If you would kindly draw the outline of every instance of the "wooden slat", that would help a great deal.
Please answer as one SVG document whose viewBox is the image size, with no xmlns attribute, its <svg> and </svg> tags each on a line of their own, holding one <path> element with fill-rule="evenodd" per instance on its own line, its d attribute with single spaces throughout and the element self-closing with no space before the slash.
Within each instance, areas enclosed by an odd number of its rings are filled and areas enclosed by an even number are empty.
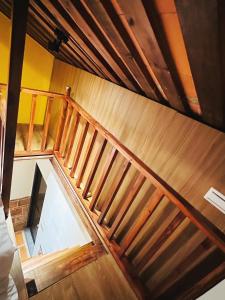
<svg viewBox="0 0 225 300">
<path fill-rule="evenodd" d="M 69 136 L 69 143 L 67 148 L 66 151 L 65 157 L 64 166 L 67 167 L 70 157 L 74 142 L 77 133 L 80 120 L 80 114 L 78 113 L 76 113 L 76 117 L 74 118 L 76 118 L 74 122 L 74 126 L 72 127 L 71 128 L 71 132 Z"/>
<path fill-rule="evenodd" d="M 82 193 L 82 197 L 85 198 L 86 198 L 92 183 L 98 167 L 105 149 L 107 142 L 107 141 L 105 138 L 103 142 L 100 146 L 95 157 L 95 159 L 91 169 L 86 183 L 84 189 Z"/>
<path fill-rule="evenodd" d="M 181 98 L 174 83 L 167 65 L 159 45 L 151 24 L 151 19 L 148 13 L 148 9 L 151 5 L 148 0 L 132 0 L 132 2 L 128 2 L 121 0 L 116 0 L 121 8 L 125 16 L 128 23 L 132 19 L 134 24 L 130 25 L 130 29 L 133 34 L 133 37 L 138 45 L 138 49 L 141 54 L 142 52 L 143 58 L 152 70 L 156 78 L 156 80 L 159 84 L 164 94 L 166 99 L 169 101 L 170 105 L 180 111 L 184 112 L 184 109 Z"/>
<path fill-rule="evenodd" d="M 45 151 L 47 140 L 49 128 L 50 121 L 51 115 L 52 101 L 53 103 L 54 98 L 50 97 L 49 97 L 47 101 L 46 113 L 45 114 L 44 126 L 42 138 L 41 147 L 41 151 Z"/>
<path fill-rule="evenodd" d="M 121 245 L 120 255 L 123 255 L 125 252 L 129 247 L 134 240 L 145 224 L 149 218 L 155 210 L 162 199 L 164 195 L 163 194 L 159 189 L 156 189 L 149 199 L 146 205 L 137 218 L 134 225 L 133 225 L 128 233 L 122 242 Z"/>
<path fill-rule="evenodd" d="M 114 148 L 113 148 L 109 156 L 108 156 L 99 181 L 97 185 L 96 189 L 93 194 L 93 195 L 89 208 L 91 210 L 93 210 L 96 204 L 102 190 L 109 174 L 113 164 L 115 160 L 118 153 L 118 151 Z"/>
<path fill-rule="evenodd" d="M 127 173 L 131 165 L 131 163 L 127 160 L 125 159 L 123 163 L 120 167 L 118 172 L 115 177 L 115 180 L 114 180 L 108 193 L 108 197 L 105 201 L 101 210 L 101 213 L 98 219 L 98 223 L 101 224 L 103 221 L 112 204 L 119 189 L 122 184 Z"/>
<path fill-rule="evenodd" d="M 158 239 L 150 249 L 145 253 L 143 258 L 136 267 L 137 271 L 137 272 L 141 272 L 142 269 L 146 266 L 148 262 L 151 258 L 162 246 L 167 240 L 169 237 L 177 228 L 183 221 L 185 218 L 184 214 L 181 212 L 179 212 L 168 226 L 160 236 Z"/>
<path fill-rule="evenodd" d="M 34 124 L 35 113 L 36 107 L 36 101 L 37 95 L 32 95 L 31 110 L 30 116 L 30 120 L 28 132 L 28 136 L 26 148 L 26 151 L 31 151 L 31 146 L 33 134 Z"/>
<path fill-rule="evenodd" d="M 4 206 L 5 213 L 8 214 L 12 176 L 13 162 L 15 145 L 17 121 L 19 102 L 21 80 L 25 41 L 26 27 L 29 0 L 14 1 L 13 0 L 12 17 L 12 26 L 11 39 L 10 52 L 9 73 L 8 80 L 7 101 L 6 118 L 5 131 L 4 154 L 3 162 L 2 193 L 2 199 Z"/>
<path fill-rule="evenodd" d="M 80 171 L 78 175 L 76 183 L 76 187 L 80 187 L 81 181 L 82 183 L 83 176 L 85 172 L 90 156 L 94 146 L 94 144 L 96 140 L 97 134 L 98 134 L 97 130 L 94 130 L 92 138 L 90 140 L 86 150 L 82 164 L 80 168 Z"/>
<path fill-rule="evenodd" d="M 109 79 L 113 82 L 118 84 L 122 84 L 119 78 L 102 56 L 96 50 L 88 40 L 84 33 L 80 30 L 75 21 L 75 20 L 65 13 L 60 5 L 55 2 L 54 3 L 54 4 L 49 1 L 45 0 L 42 1 L 46 7 L 58 20 L 63 28 L 70 34 L 73 39 L 79 43 L 80 48 L 82 48 L 83 53 L 87 53 L 85 54 L 92 59 L 101 71 L 105 74 L 105 77 Z"/>
<path fill-rule="evenodd" d="M 212 0 L 208 1 L 202 0 L 197 1 L 193 0 L 188 1 L 184 0 L 175 0 L 177 12 L 181 26 L 190 66 L 202 113 L 202 117 L 204 121 L 220 129 L 225 129 L 225 96 L 224 92 L 225 46 L 224 38 L 225 32 L 225 1 Z"/>
<path fill-rule="evenodd" d="M 196 209 L 185 199 L 166 182 L 161 178 L 141 160 L 108 131 L 106 129 L 93 119 L 93 117 L 89 114 L 77 103 L 71 100 L 71 105 L 77 109 L 84 119 L 86 119 L 101 135 L 107 139 L 110 144 L 114 147 L 128 160 L 132 161 L 132 165 L 141 173 L 157 188 L 159 188 L 168 199 L 181 210 L 184 215 L 190 219 L 192 223 L 196 225 L 204 234 L 224 252 L 225 252 L 225 234 L 222 232 Z"/>
<path fill-rule="evenodd" d="M 168 275 L 165 279 L 156 286 L 152 292 L 152 299 L 156 299 L 168 289 L 179 279 L 181 275 L 181 271 L 186 273 L 190 271 L 191 268 L 193 268 L 193 263 L 201 257 L 201 260 L 212 252 L 215 247 L 213 247 L 212 243 L 207 239 L 202 242 L 201 242 L 199 246 L 195 249 L 169 274 Z"/>
<path fill-rule="evenodd" d="M 90 123 L 86 122 L 85 126 L 84 126 L 80 135 L 78 143 L 73 162 L 72 168 L 70 174 L 71 177 L 74 177 L 79 161 L 80 157 L 83 147 L 88 130 L 89 126 L 89 124 Z"/>
<path fill-rule="evenodd" d="M 59 119 L 58 124 L 56 135 L 56 137 L 54 145 L 54 151 L 59 151 L 59 147 L 61 142 L 63 131 L 64 126 L 65 122 L 66 114 L 67 104 L 68 106 L 67 102 L 62 99 L 62 105 Z"/>
<path fill-rule="evenodd" d="M 114 25 L 120 33 L 128 48 L 132 56 L 136 63 L 139 67 L 141 71 L 144 75 L 145 80 L 142 80 L 142 84 L 144 87 L 144 91 L 147 96 L 152 99 L 157 100 L 163 100 L 163 97 L 161 93 L 161 89 L 152 77 L 154 76 L 151 69 L 149 68 L 143 60 L 143 58 L 138 49 L 138 44 L 134 40 L 130 30 L 128 22 L 125 19 L 123 14 L 118 6 L 117 1 L 101 1 L 107 13 L 113 22 Z M 144 83 L 147 81 L 147 85 Z"/>
<path fill-rule="evenodd" d="M 67 12 L 71 17 L 72 19 L 76 21 L 77 26 L 82 30 L 86 37 L 88 41 L 92 43 L 92 44 L 99 53 L 106 61 L 110 66 L 114 72 L 118 75 L 123 84 L 132 90 L 136 90 L 132 82 L 128 79 L 127 73 L 129 73 L 129 69 L 127 70 L 120 57 L 114 50 L 108 42 L 108 41 L 103 34 L 101 34 L 98 24 L 94 23 L 89 13 L 85 9 L 80 1 L 71 2 L 67 2 L 59 0 L 59 1 L 62 6 Z"/>
<path fill-rule="evenodd" d="M 62 136 L 61 143 L 59 148 L 59 152 L 62 157 L 64 157 L 65 153 L 66 146 L 67 140 L 67 136 L 69 128 L 69 127 L 71 120 L 72 111 L 72 107 L 69 103 L 67 107 L 67 108 L 65 124 L 64 125 Z M 76 112 L 75 108 L 73 111 L 74 112 Z"/>
<path fill-rule="evenodd" d="M 88 22 L 94 27 L 93 23 L 98 25 L 99 38 L 100 36 L 102 43 L 106 45 L 107 49 L 108 48 L 113 50 L 110 50 L 118 56 L 114 58 L 118 61 L 118 57 L 121 61 L 120 62 L 121 66 L 125 65 L 124 66 L 125 73 L 130 81 L 133 83 L 136 88 L 136 90 L 142 93 L 149 90 L 149 84 L 147 80 L 138 65 L 130 54 L 130 51 L 125 41 L 122 37 L 120 33 L 113 24 L 113 19 L 108 15 L 103 6 L 102 3 L 96 0 L 88 0 L 90 1 L 83 0 L 82 3 L 85 8 L 91 16 L 93 20 L 92 22 L 87 19 L 85 20 Z M 154 92 L 152 91 L 151 95 L 154 95 Z"/>
<path fill-rule="evenodd" d="M 132 185 L 128 187 L 127 193 L 121 201 L 122 205 L 121 209 L 120 210 L 107 235 L 108 239 L 111 239 L 118 228 L 127 212 L 134 200 L 141 188 L 146 178 L 141 174 L 139 174 Z"/>
<path fill-rule="evenodd" d="M 64 170 L 66 177 L 62 175 L 63 179 L 67 181 L 67 182 L 71 188 L 75 200 L 74 203 L 78 202 L 77 204 L 79 209 L 81 207 L 86 216 L 83 220 L 89 220 L 91 224 L 90 227 L 92 228 L 97 227 L 98 230 L 95 230 L 95 232 L 100 238 L 106 248 L 111 253 L 126 279 L 137 296 L 138 299 L 145 299 L 146 292 L 145 288 L 138 277 L 136 276 L 134 272 L 131 273 L 127 270 L 130 270 L 129 266 L 130 266 L 126 260 L 121 261 L 117 255 L 118 251 L 118 245 L 107 239 L 104 228 L 97 223 L 97 217 L 95 213 L 88 210 L 88 204 L 86 204 L 83 198 L 81 190 L 74 185 L 74 180 L 69 176 L 69 172 L 66 172 L 65 168 L 62 163 L 62 159 L 57 152 L 55 158 L 53 159 L 53 163 L 54 167 L 57 166 L 60 170 Z"/>
</svg>

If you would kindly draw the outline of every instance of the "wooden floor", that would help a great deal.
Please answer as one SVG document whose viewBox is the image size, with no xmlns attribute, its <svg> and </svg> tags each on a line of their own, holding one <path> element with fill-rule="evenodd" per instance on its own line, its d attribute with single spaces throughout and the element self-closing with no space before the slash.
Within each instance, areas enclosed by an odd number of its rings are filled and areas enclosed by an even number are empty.
<svg viewBox="0 0 225 300">
<path fill-rule="evenodd" d="M 30 258 L 26 242 L 25 236 L 23 231 L 19 231 L 15 232 L 16 243 L 18 248 L 18 249 L 21 261 L 22 262 L 23 262 L 29 259 Z"/>
<path fill-rule="evenodd" d="M 137 299 L 135 295 L 129 286 L 123 275 L 116 264 L 114 260 L 110 254 L 105 254 L 97 260 L 89 264 L 81 269 L 66 277 L 62 280 L 53 285 L 34 296 L 29 299 L 34 300 L 44 300 L 48 299 L 55 300 L 90 300 L 94 299 L 103 300 L 132 300 Z"/>
<path fill-rule="evenodd" d="M 15 152 L 18 153 L 22 152 L 26 150 L 27 141 L 28 137 L 28 124 L 18 124 L 17 127 L 16 139 Z M 43 126 L 37 125 L 35 125 L 33 133 L 33 136 L 31 146 L 32 151 L 40 151 L 41 149 L 42 134 L 43 130 Z M 46 146 L 46 150 L 52 150 L 54 145 L 54 141 L 50 135 L 48 135 Z"/>
</svg>

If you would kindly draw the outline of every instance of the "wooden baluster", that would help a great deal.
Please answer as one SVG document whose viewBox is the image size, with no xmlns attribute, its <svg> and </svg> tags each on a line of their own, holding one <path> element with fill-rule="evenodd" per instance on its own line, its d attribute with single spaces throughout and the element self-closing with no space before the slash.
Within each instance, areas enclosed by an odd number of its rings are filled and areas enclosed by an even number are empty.
<svg viewBox="0 0 225 300">
<path fill-rule="evenodd" d="M 137 271 L 138 273 L 142 271 L 142 270 L 153 256 L 161 247 L 167 240 L 168 238 L 176 229 L 183 221 L 185 219 L 185 215 L 181 212 L 179 211 L 172 221 L 168 226 L 163 232 L 158 239 L 147 252 L 137 266 L 136 265 Z"/>
<path fill-rule="evenodd" d="M 135 184 L 129 185 L 127 192 L 129 193 L 124 197 L 125 198 L 121 200 L 122 206 L 116 218 L 109 231 L 107 235 L 108 239 L 111 239 L 114 234 L 118 228 L 127 212 L 134 200 L 141 188 L 145 180 L 145 178 L 140 172 L 139 174 L 134 183 Z"/>
<path fill-rule="evenodd" d="M 34 122 L 36 107 L 36 105 L 37 95 L 34 95 L 33 93 L 32 98 L 31 107 L 30 120 L 28 134 L 27 144 L 26 147 L 26 151 L 31 151 L 31 145 L 33 136 Z"/>
<path fill-rule="evenodd" d="M 116 195 L 119 189 L 122 184 L 127 173 L 131 165 L 131 164 L 128 160 L 124 159 L 124 161 L 120 167 L 118 172 L 113 183 L 112 184 L 110 189 L 108 193 L 109 196 L 105 201 L 102 208 L 102 211 L 99 217 L 98 222 L 100 224 L 102 223 L 111 206 Z"/>
<path fill-rule="evenodd" d="M 107 141 L 105 138 L 102 144 L 99 148 L 94 160 L 93 165 L 92 167 L 86 183 L 82 194 L 83 198 L 86 198 L 92 183 L 98 167 L 100 162 L 106 146 L 107 142 Z"/>
<path fill-rule="evenodd" d="M 45 116 L 44 127 L 41 146 L 41 151 L 45 151 L 47 140 L 49 127 L 51 114 L 52 102 L 55 99 L 51 97 L 49 97 L 47 101 L 47 104 Z"/>
<path fill-rule="evenodd" d="M 79 124 L 80 120 L 80 114 L 77 112 L 76 111 L 76 116 L 73 118 L 76 118 L 74 122 L 74 126 L 71 126 L 71 129 L 68 140 L 69 140 L 69 144 L 66 150 L 64 166 L 67 167 L 70 157 L 74 142 L 78 129 Z"/>
<path fill-rule="evenodd" d="M 63 103 L 62 104 L 60 116 L 59 120 L 58 125 L 56 136 L 54 147 L 53 151 L 59 151 L 59 148 L 61 144 L 61 141 L 63 132 L 63 128 L 65 124 L 65 118 L 67 106 L 67 102 L 66 102 L 63 97 L 62 99 Z"/>
<path fill-rule="evenodd" d="M 128 233 L 122 242 L 121 245 L 120 255 L 123 255 L 125 252 L 129 247 L 136 237 L 146 223 L 149 218 L 153 213 L 159 204 L 162 199 L 164 195 L 159 189 L 156 189 L 149 199 L 146 205 L 137 218 L 135 223 L 128 232 Z"/>
<path fill-rule="evenodd" d="M 79 189 L 85 171 L 91 154 L 92 150 L 94 146 L 95 141 L 98 133 L 97 130 L 94 130 L 94 132 L 92 138 L 91 138 L 86 150 L 86 152 L 84 156 L 84 159 L 81 166 L 76 183 L 76 187 L 78 187 Z"/>
<path fill-rule="evenodd" d="M 84 126 L 80 136 L 79 141 L 77 147 L 76 153 L 75 154 L 73 163 L 72 168 L 70 174 L 71 177 L 74 177 L 76 169 L 77 168 L 80 157 L 85 140 L 89 126 L 89 124 L 90 123 L 86 122 L 85 126 Z"/>
<path fill-rule="evenodd" d="M 108 176 L 114 162 L 118 153 L 117 149 L 115 148 L 113 148 L 110 154 L 107 159 L 101 176 L 95 191 L 94 192 L 91 203 L 90 204 L 89 209 L 93 211 L 93 210 L 101 192 Z"/>
<path fill-rule="evenodd" d="M 61 155 L 63 158 L 65 154 L 66 144 L 66 139 L 68 132 L 71 119 L 72 109 L 71 105 L 69 103 L 67 107 L 67 108 L 65 124 L 63 129 L 62 138 L 59 150 L 60 155 Z M 73 112 L 75 112 L 76 111 L 74 107 Z"/>
</svg>

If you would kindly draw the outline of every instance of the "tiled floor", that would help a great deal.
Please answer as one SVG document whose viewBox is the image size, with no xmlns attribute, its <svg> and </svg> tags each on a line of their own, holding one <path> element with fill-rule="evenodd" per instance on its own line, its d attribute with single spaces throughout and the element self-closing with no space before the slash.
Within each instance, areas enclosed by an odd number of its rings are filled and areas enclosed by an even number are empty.
<svg viewBox="0 0 225 300">
<path fill-rule="evenodd" d="M 21 260 L 21 262 L 23 262 L 30 258 L 27 247 L 25 238 L 24 233 L 23 231 L 17 231 L 16 233 L 15 231 L 16 242 L 18 247 Z"/>
</svg>

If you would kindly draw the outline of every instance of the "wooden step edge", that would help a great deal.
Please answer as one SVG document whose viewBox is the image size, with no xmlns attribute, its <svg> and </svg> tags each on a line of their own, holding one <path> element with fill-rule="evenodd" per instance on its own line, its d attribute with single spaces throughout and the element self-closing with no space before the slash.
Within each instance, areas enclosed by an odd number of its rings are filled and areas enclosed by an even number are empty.
<svg viewBox="0 0 225 300">
<path fill-rule="evenodd" d="M 84 247 L 84 248 L 77 251 L 69 251 L 63 255 L 63 254 L 55 259 L 47 262 L 32 269 L 28 270 L 24 270 L 24 274 L 25 278 L 34 279 L 37 287 L 38 292 L 54 284 L 69 275 L 84 267 L 97 259 L 104 254 L 106 254 L 105 249 L 102 245 L 99 245 L 90 243 L 89 245 Z"/>
<path fill-rule="evenodd" d="M 22 268 L 24 273 L 31 271 L 36 268 L 40 267 L 53 261 L 61 258 L 64 257 L 71 255 L 71 254 L 78 255 L 84 251 L 86 249 L 93 245 L 93 243 L 91 242 L 82 246 L 76 246 L 71 248 L 67 248 L 59 251 L 47 254 L 43 254 L 39 256 L 32 257 L 22 263 Z"/>
</svg>

